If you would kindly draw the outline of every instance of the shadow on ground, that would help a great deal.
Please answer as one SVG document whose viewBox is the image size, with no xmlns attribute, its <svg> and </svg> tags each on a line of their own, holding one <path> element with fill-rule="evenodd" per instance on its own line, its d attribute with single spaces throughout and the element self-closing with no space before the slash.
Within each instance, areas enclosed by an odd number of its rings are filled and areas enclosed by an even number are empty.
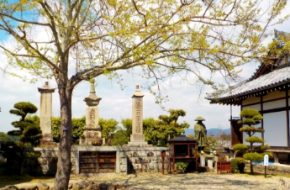
<svg viewBox="0 0 290 190">
<path fill-rule="evenodd" d="M 0 188 L 10 185 L 14 185 L 20 183 L 28 182 L 32 180 L 33 178 L 34 177 L 26 176 L 13 176 L 5 175 L 7 176 L 1 175 L 0 176 Z"/>
</svg>

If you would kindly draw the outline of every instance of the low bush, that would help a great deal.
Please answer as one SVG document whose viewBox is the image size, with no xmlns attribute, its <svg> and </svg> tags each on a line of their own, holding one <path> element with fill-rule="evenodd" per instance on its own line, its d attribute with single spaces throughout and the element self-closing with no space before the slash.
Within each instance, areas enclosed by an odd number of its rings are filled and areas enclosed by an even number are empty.
<svg viewBox="0 0 290 190">
<path fill-rule="evenodd" d="M 237 157 L 231 160 L 231 172 L 234 173 L 239 173 L 237 172 L 241 173 L 244 173 L 245 164 L 245 160 L 244 159 L 240 157 Z"/>
<path fill-rule="evenodd" d="M 184 173 L 187 167 L 188 167 L 188 163 L 186 162 L 176 162 L 176 167 L 177 171 L 178 171 L 182 173 Z"/>
</svg>

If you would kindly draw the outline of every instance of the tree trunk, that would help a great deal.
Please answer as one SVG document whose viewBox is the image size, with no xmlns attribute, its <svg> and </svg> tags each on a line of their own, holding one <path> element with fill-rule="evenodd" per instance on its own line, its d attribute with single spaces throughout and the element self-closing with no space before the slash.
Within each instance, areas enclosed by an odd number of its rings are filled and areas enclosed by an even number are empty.
<svg viewBox="0 0 290 190">
<path fill-rule="evenodd" d="M 57 170 L 56 174 L 55 185 L 55 189 L 58 190 L 67 190 L 69 182 L 71 169 L 71 142 L 72 124 L 71 103 L 71 99 L 72 93 L 70 89 L 68 87 L 64 88 L 59 87 L 60 105 L 61 128 L 60 129 L 60 138 L 58 154 Z"/>
<path fill-rule="evenodd" d="M 252 161 L 250 161 L 250 173 L 253 175 L 254 174 L 253 165 Z"/>
</svg>

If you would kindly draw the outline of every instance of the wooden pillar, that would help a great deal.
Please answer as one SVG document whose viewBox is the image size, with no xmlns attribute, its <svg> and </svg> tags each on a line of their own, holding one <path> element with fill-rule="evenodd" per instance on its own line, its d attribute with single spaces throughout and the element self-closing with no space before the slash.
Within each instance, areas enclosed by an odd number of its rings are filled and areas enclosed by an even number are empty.
<svg viewBox="0 0 290 190">
<path fill-rule="evenodd" d="M 243 143 L 243 136 L 241 131 L 240 133 L 240 129 L 242 126 L 238 121 L 240 120 L 236 118 L 233 118 L 230 120 L 231 124 L 231 144 L 232 146 L 239 143 Z"/>
<path fill-rule="evenodd" d="M 260 114 L 263 116 L 264 107 L 263 102 L 263 96 L 260 96 Z M 262 119 L 261 124 L 262 129 L 264 129 L 264 119 Z M 264 141 L 264 132 L 263 133 L 262 131 L 261 136 Z"/>
<path fill-rule="evenodd" d="M 286 101 L 286 116 L 287 130 L 286 128 L 287 133 L 288 147 L 290 147 L 290 123 L 289 119 L 290 121 L 289 116 L 290 118 L 289 114 L 289 110 L 290 112 L 289 107 L 289 91 L 288 93 L 289 88 L 287 86 L 285 90 L 286 92 L 286 99 L 285 97 Z"/>
</svg>

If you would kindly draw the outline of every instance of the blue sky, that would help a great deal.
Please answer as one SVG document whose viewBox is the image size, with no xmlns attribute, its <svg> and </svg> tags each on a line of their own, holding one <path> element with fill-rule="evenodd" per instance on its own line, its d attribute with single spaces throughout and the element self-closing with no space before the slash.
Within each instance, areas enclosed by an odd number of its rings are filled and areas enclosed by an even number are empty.
<svg viewBox="0 0 290 190">
<path fill-rule="evenodd" d="M 25 14 L 19 13 L 21 12 L 16 12 L 15 15 L 17 18 L 29 19 L 31 21 L 36 21 L 38 19 L 38 15 L 35 11 L 31 10 L 30 11 L 26 11 Z M 9 37 L 7 32 L 5 32 L 1 30 L 0 31 L 0 41 L 7 39 Z M 14 3 L 20 0 L 9 0 L 9 2 Z M 9 23 L 13 23 L 17 24 L 15 22 L 11 22 Z"/>
<path fill-rule="evenodd" d="M 189 84 L 185 81 L 174 77 L 162 84 L 163 88 L 162 93 L 168 96 L 168 102 L 164 103 L 165 109 L 178 108 L 185 110 L 187 114 L 183 119 L 189 123 L 191 128 L 193 127 L 195 118 L 200 115 L 204 116 L 206 120 L 205 123 L 208 128 L 225 128 L 229 127 L 230 107 L 221 105 L 211 105 L 204 97 L 206 92 L 212 91 L 197 83 Z M 141 77 L 137 69 L 130 71 L 122 71 L 124 89 L 116 81 L 112 81 L 103 76 L 96 79 L 96 89 L 97 93 L 102 99 L 99 106 L 100 117 L 107 118 L 113 118 L 119 121 L 124 118 L 130 118 L 132 105 L 131 102 L 131 97 L 134 92 L 136 83 L 144 87 L 149 83 Z M 12 129 L 10 122 L 19 119 L 8 112 L 17 101 L 30 101 L 39 107 L 40 97 L 37 88 L 43 85 L 44 80 L 40 80 L 33 84 L 0 72 L 0 105 L 1 109 L 0 116 L 0 130 L 5 132 Z M 85 104 L 83 100 L 89 93 L 89 84 L 83 81 L 75 90 L 73 96 L 73 117 L 82 117 L 85 113 Z M 157 117 L 161 114 L 167 114 L 157 103 L 156 105 L 154 97 L 147 89 L 143 88 L 144 95 L 144 118 L 149 117 Z M 241 76 L 242 80 L 247 78 L 257 69 L 257 64 L 252 63 L 245 66 Z M 53 96 L 53 116 L 59 116 L 59 104 L 57 91 Z M 283 31 L 290 32 L 290 20 L 283 24 L 275 27 L 275 28 Z M 9 37 L 0 32 L 0 40 L 6 44 L 13 43 Z M 5 64 L 6 60 L 3 55 L 3 52 L 0 51 L 0 56 L 1 64 Z M 239 107 L 234 107 L 234 115 L 238 115 Z M 50 84 L 55 87 L 54 81 L 50 81 Z M 290 12 L 288 5 L 286 12 Z M 274 30 L 273 26 L 270 30 Z"/>
</svg>

